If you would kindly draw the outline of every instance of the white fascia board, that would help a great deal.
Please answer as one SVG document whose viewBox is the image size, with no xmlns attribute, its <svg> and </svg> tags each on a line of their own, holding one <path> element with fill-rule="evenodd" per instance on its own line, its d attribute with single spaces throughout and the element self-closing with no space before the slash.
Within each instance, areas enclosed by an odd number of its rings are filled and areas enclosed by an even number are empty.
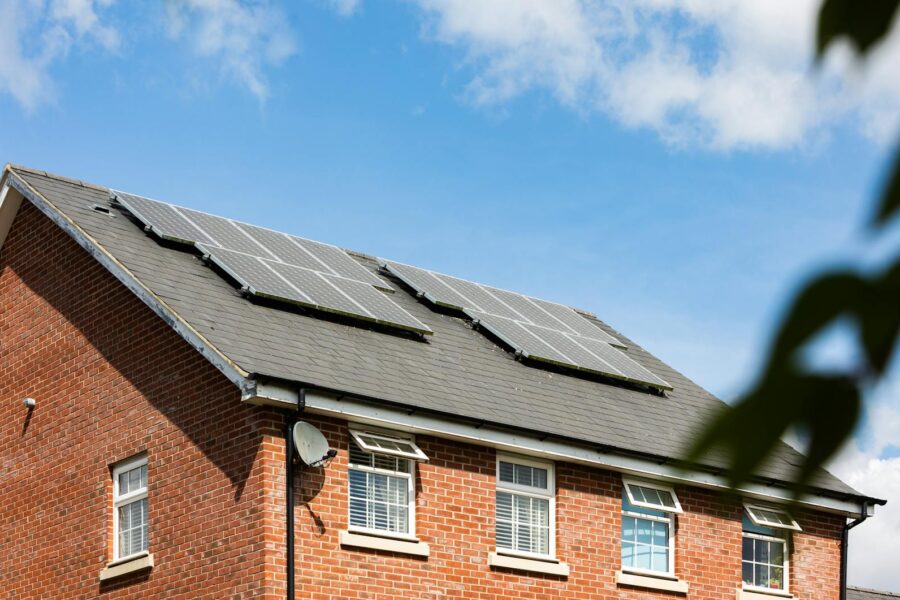
<svg viewBox="0 0 900 600">
<path fill-rule="evenodd" d="M 479 426 L 421 413 L 411 413 L 398 408 L 359 401 L 346 397 L 310 390 L 306 392 L 306 410 L 311 413 L 345 418 L 356 422 L 445 438 L 543 458 L 598 467 L 630 475 L 667 482 L 723 491 L 729 490 L 726 478 L 715 474 L 698 471 L 687 472 L 681 469 L 642 458 L 612 453 L 603 453 L 586 446 L 549 439 L 542 440 L 537 437 L 498 428 L 489 425 Z M 861 503 L 819 495 L 809 495 L 798 502 L 801 506 L 852 517 L 860 515 Z M 790 504 L 791 492 L 787 489 L 759 484 L 749 483 L 737 490 L 744 498 L 759 499 L 781 504 Z"/>
<path fill-rule="evenodd" d="M 0 248 L 1 250 L 23 199 L 23 195 L 6 181 L 4 176 L 4 181 L 0 182 Z"/>
<path fill-rule="evenodd" d="M 86 232 L 52 203 L 17 175 L 8 165 L 4 174 L 4 184 L 15 189 L 74 240 L 162 319 L 241 390 L 242 395 L 248 394 L 255 386 L 248 374 L 219 351 L 185 321 L 160 298 L 150 290 L 122 264 Z"/>
</svg>

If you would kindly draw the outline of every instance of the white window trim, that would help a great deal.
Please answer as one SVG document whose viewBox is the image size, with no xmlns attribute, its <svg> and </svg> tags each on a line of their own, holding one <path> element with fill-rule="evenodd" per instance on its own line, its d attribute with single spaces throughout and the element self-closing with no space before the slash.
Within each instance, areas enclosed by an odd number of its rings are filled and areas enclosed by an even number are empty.
<svg viewBox="0 0 900 600">
<path fill-rule="evenodd" d="M 621 515 L 633 518 L 668 523 L 668 562 L 666 572 L 627 566 L 620 562 L 622 572 L 657 577 L 666 577 L 675 579 L 675 530 L 676 524 L 675 514 L 682 513 L 682 508 L 673 487 L 653 481 L 649 481 L 623 477 L 623 485 L 630 503 L 635 506 L 663 512 L 669 515 L 664 517 L 636 512 L 623 509 Z M 642 502 L 635 502 L 629 487 L 632 484 L 671 492 L 676 509 L 665 507 L 661 508 L 653 504 Z M 619 542 L 621 548 L 622 540 L 622 535 L 620 529 Z"/>
<path fill-rule="evenodd" d="M 350 428 L 349 432 L 354 441 L 360 449 L 366 452 L 374 454 L 383 454 L 407 459 L 418 462 L 426 462 L 429 460 L 427 455 L 416 445 L 413 437 L 405 434 L 367 429 L 358 429 Z M 397 451 L 373 446 L 364 441 L 363 436 L 370 437 L 387 441 L 401 441 L 408 442 L 413 448 L 412 452 Z"/>
<path fill-rule="evenodd" d="M 119 475 L 123 472 L 142 466 L 148 466 L 147 456 L 141 455 L 122 461 L 113 466 L 112 472 L 113 484 L 113 502 L 112 506 L 113 518 L 113 563 L 118 563 L 130 558 L 146 554 L 146 550 L 141 551 L 127 555 L 120 555 L 119 548 L 119 507 L 147 497 L 149 484 L 149 467 L 148 467 L 147 486 L 136 492 L 130 492 L 124 495 L 119 496 Z M 148 534 L 149 532 L 149 506 L 148 508 Z"/>
<path fill-rule="evenodd" d="M 673 486 L 653 481 L 635 479 L 628 477 L 623 477 L 623 483 L 630 503 L 635 506 L 670 513 L 684 513 L 680 502 Z M 675 506 L 674 508 L 636 500 L 631 489 L 632 485 L 649 488 L 670 493 Z"/>
<path fill-rule="evenodd" d="M 744 507 L 748 516 L 753 523 L 761 527 L 794 531 L 803 531 L 799 525 L 788 512 L 783 509 L 771 506 L 756 504 L 745 503 Z M 761 510 L 780 513 L 787 517 L 791 522 L 790 526 L 766 521 L 758 517 L 755 513 L 756 510 Z"/>
<path fill-rule="evenodd" d="M 496 554 L 543 560 L 556 560 L 556 529 L 555 498 L 556 494 L 555 477 L 555 463 L 547 461 L 519 455 L 498 452 L 496 456 L 495 469 L 496 490 L 508 492 L 514 494 L 549 500 L 549 541 L 547 554 L 502 548 L 496 545 L 496 524 L 494 534 Z M 547 470 L 547 488 L 544 492 L 538 488 L 500 481 L 500 461 L 516 464 L 520 464 Z M 495 496 L 494 514 L 496 519 L 497 509 Z"/>
<path fill-rule="evenodd" d="M 396 458 L 409 461 L 409 472 L 407 473 L 373 467 L 351 464 L 348 450 L 347 501 L 348 531 L 361 534 L 415 542 L 419 541 L 416 535 L 416 500 L 415 496 L 416 488 L 415 484 L 416 460 L 403 456 L 399 456 L 395 453 L 381 452 L 371 452 L 362 448 L 356 438 L 355 431 L 351 429 L 350 432 L 354 441 L 365 453 L 390 455 Z M 394 532 L 354 525 L 351 524 L 351 505 L 349 491 L 349 473 L 351 469 L 359 471 L 385 475 L 407 479 L 408 516 L 408 532 Z M 414 436 L 406 434 L 391 432 L 390 437 L 407 440 L 414 443 Z M 366 430 L 356 430 L 367 434 L 387 437 L 386 432 Z"/>
<path fill-rule="evenodd" d="M 748 538 L 771 542 L 779 542 L 784 545 L 783 556 L 784 556 L 783 573 L 784 588 L 772 588 L 750 585 L 742 581 L 742 589 L 747 591 L 770 594 L 775 593 L 790 594 L 790 542 L 789 535 L 786 534 L 785 537 L 771 536 L 744 531 L 742 531 L 742 538 Z M 740 559 L 743 566 L 743 554 Z"/>
</svg>

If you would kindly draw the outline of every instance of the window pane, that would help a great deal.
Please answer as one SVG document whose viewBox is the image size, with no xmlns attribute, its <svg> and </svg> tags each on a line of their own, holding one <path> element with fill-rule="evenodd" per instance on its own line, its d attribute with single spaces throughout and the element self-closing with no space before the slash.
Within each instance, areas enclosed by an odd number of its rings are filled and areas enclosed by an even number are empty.
<svg viewBox="0 0 900 600">
<path fill-rule="evenodd" d="M 653 543 L 655 546 L 668 547 L 668 527 L 665 523 L 657 522 L 653 522 Z"/>
<path fill-rule="evenodd" d="M 753 586 L 753 572 L 754 574 L 753 564 L 750 562 L 742 562 L 742 578 L 743 582 Z"/>
<path fill-rule="evenodd" d="M 744 537 L 742 543 L 742 559 L 746 561 L 752 561 L 754 557 L 754 539 L 746 537 Z"/>
<path fill-rule="evenodd" d="M 777 542 L 772 542 L 770 546 L 770 564 L 781 566 L 784 564 L 784 544 Z"/>
<path fill-rule="evenodd" d="M 637 542 L 641 544 L 652 544 L 652 522 L 644 519 L 637 519 Z"/>
<path fill-rule="evenodd" d="M 499 548 L 514 549 L 513 544 L 513 526 L 511 522 L 499 521 L 498 519 L 496 527 L 497 545 Z"/>
<path fill-rule="evenodd" d="M 667 491 L 658 491 L 660 499 L 661 504 L 666 507 L 671 508 L 675 508 L 675 504 L 674 499 L 671 493 Z"/>
<path fill-rule="evenodd" d="M 769 580 L 767 586 L 770 588 L 783 589 L 783 569 L 779 567 L 770 567 Z"/>
<path fill-rule="evenodd" d="M 135 491 L 141 487 L 140 483 L 141 477 L 141 469 L 139 468 L 137 469 L 133 469 L 128 472 L 129 480 L 129 490 Z"/>
<path fill-rule="evenodd" d="M 633 543 L 624 541 L 622 543 L 622 567 L 633 567 L 635 558 L 635 548 Z"/>
<path fill-rule="evenodd" d="M 514 464 L 502 461 L 499 464 L 499 477 L 500 481 L 511 483 L 515 482 L 514 472 L 515 470 Z"/>
<path fill-rule="evenodd" d="M 766 587 L 766 583 L 768 579 L 768 566 L 756 564 L 755 567 L 755 578 L 754 585 L 762 587 Z"/>
<path fill-rule="evenodd" d="M 635 567 L 650 570 L 652 565 L 651 560 L 651 546 L 637 545 L 636 548 L 636 552 Z"/>
<path fill-rule="evenodd" d="M 643 488 L 639 486 L 633 485 L 630 488 L 635 501 L 640 502 L 645 502 L 647 501 L 643 493 Z"/>
<path fill-rule="evenodd" d="M 626 516 L 623 516 L 622 536 L 623 540 L 632 541 L 636 540 L 636 527 L 635 518 Z"/>
<path fill-rule="evenodd" d="M 128 485 L 128 473 L 124 472 L 119 474 L 118 478 L 119 484 L 119 495 L 127 494 L 129 490 Z"/>
<path fill-rule="evenodd" d="M 654 489 L 648 488 L 641 488 L 646 502 L 652 504 L 657 505 L 661 504 L 658 491 Z"/>
<path fill-rule="evenodd" d="M 367 494 L 367 473 L 351 469 L 348 473 L 349 487 L 349 493 L 351 498 L 365 498 Z"/>
<path fill-rule="evenodd" d="M 367 527 L 366 508 L 366 503 L 364 499 L 360 499 L 350 498 L 350 524 L 359 527 Z"/>
<path fill-rule="evenodd" d="M 761 563 L 769 563 L 769 548 L 770 542 L 760 541 L 762 540 L 756 540 L 755 557 L 755 561 Z"/>
<path fill-rule="evenodd" d="M 372 466 L 372 454 L 362 451 L 352 439 L 349 441 L 349 460 L 351 464 L 363 466 Z"/>
<path fill-rule="evenodd" d="M 140 469 L 140 485 L 143 489 L 147 487 L 147 466 L 143 465 Z"/>
<path fill-rule="evenodd" d="M 668 552 L 667 548 L 653 547 L 652 570 L 664 572 L 668 571 Z"/>
</svg>

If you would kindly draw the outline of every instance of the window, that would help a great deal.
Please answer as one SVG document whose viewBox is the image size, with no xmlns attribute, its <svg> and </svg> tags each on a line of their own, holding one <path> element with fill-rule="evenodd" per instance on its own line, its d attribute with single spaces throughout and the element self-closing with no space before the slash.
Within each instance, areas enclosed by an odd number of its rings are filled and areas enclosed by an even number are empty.
<svg viewBox="0 0 900 600">
<path fill-rule="evenodd" d="M 414 536 L 415 508 L 414 459 L 401 457 L 408 454 L 427 458 L 411 439 L 396 435 L 374 432 L 351 431 L 349 446 L 349 521 L 351 530 L 407 537 Z"/>
<path fill-rule="evenodd" d="M 546 558 L 555 556 L 554 525 L 554 497 L 555 489 L 553 464 L 547 462 L 498 454 L 497 465 L 496 515 L 496 541 L 498 552 Z"/>
<path fill-rule="evenodd" d="M 786 512 L 776 509 L 747 505 L 743 519 L 742 564 L 742 578 L 745 586 L 786 591 L 788 587 L 789 574 L 788 547 L 788 530 L 799 530 L 799 526 Z M 771 527 L 759 523 L 772 523 Z"/>
<path fill-rule="evenodd" d="M 786 512 L 779 509 L 769 507 L 745 504 L 746 514 L 755 525 L 762 527 L 800 531 L 801 529 L 795 520 Z"/>
<path fill-rule="evenodd" d="M 657 484 L 625 480 L 622 497 L 623 509 L 621 549 L 623 570 L 674 575 L 674 514 L 682 511 L 673 488 Z"/>
<path fill-rule="evenodd" d="M 138 457 L 123 462 L 113 467 L 113 513 L 114 535 L 114 560 L 126 558 L 148 550 L 147 457 Z"/>
<path fill-rule="evenodd" d="M 350 430 L 351 436 L 359 448 L 365 452 L 385 454 L 418 461 L 427 461 L 428 457 L 424 453 L 412 440 L 393 436 L 364 431 Z"/>
</svg>

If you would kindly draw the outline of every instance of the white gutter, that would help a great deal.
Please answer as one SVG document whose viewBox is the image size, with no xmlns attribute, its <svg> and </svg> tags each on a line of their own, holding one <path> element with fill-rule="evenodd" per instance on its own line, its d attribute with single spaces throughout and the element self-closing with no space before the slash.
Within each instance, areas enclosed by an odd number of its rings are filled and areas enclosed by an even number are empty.
<svg viewBox="0 0 900 600">
<path fill-rule="evenodd" d="M 548 459 L 581 464 L 627 474 L 721 491 L 730 491 L 726 477 L 700 471 L 687 472 L 675 466 L 664 464 L 645 458 L 611 452 L 602 452 L 593 447 L 550 438 L 541 439 L 536 435 L 515 432 L 486 424 L 481 426 L 448 419 L 442 416 L 410 411 L 313 390 L 306 390 L 306 412 L 346 419 L 372 425 L 455 440 Z M 803 506 L 846 516 L 855 516 L 860 514 L 861 501 L 840 499 L 822 495 L 808 495 L 797 503 Z M 736 491 L 744 497 L 789 505 L 792 501 L 792 493 L 786 488 L 749 482 Z"/>
</svg>

